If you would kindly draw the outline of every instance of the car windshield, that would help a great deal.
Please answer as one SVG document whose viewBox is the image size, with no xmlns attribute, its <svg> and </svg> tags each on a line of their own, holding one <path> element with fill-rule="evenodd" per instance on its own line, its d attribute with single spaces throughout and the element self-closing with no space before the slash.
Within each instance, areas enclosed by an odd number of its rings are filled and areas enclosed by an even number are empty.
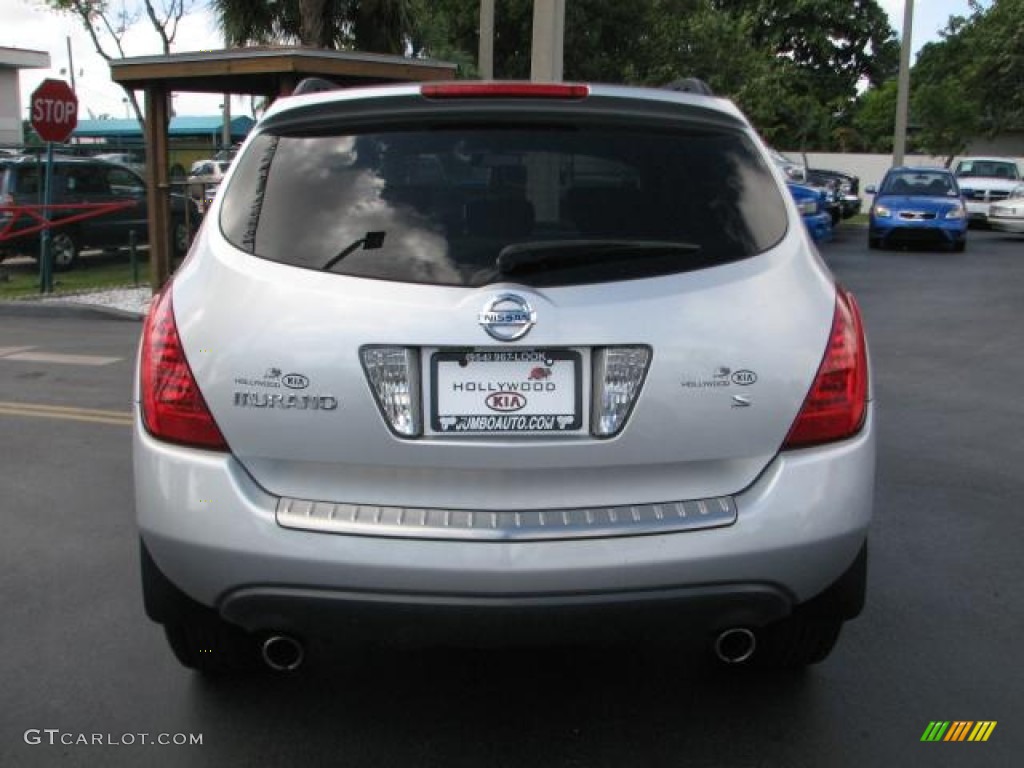
<svg viewBox="0 0 1024 768">
<path fill-rule="evenodd" d="M 961 161 L 956 168 L 956 176 L 960 178 L 1001 178 L 1011 180 L 1017 180 L 1021 178 L 1017 167 L 1015 163 L 1008 161 L 982 160 L 973 160 L 971 161 Z"/>
<path fill-rule="evenodd" d="M 256 256 L 314 270 L 332 263 L 331 273 L 407 282 L 474 287 L 506 279 L 497 267 L 498 256 L 507 246 L 542 241 L 553 254 L 559 241 L 615 241 L 617 258 L 608 258 L 607 247 L 595 247 L 595 257 L 553 258 L 516 276 L 517 281 L 532 285 L 562 285 L 646 277 L 725 263 L 763 252 L 781 240 L 788 226 L 784 202 L 772 176 L 752 142 L 743 133 L 699 128 L 668 131 L 564 125 L 537 127 L 437 127 L 431 130 L 304 135 L 258 135 L 241 157 L 221 209 L 221 228 L 230 242 Z M 692 248 L 619 247 L 629 241 L 691 244 Z M 347 248 L 368 239 L 374 247 Z"/>
<path fill-rule="evenodd" d="M 959 191 L 951 174 L 945 171 L 902 171 L 890 173 L 886 178 L 880 191 L 880 195 L 900 195 L 934 197 L 955 197 L 959 195 Z"/>
</svg>

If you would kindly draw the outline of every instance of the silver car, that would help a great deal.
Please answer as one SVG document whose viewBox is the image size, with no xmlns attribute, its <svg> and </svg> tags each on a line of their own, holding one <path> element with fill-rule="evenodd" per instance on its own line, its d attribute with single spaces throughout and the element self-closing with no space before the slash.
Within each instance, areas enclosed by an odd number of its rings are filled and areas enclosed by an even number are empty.
<svg viewBox="0 0 1024 768">
<path fill-rule="evenodd" d="M 866 342 L 856 303 L 822 264 L 766 148 L 734 105 L 713 96 L 611 86 L 461 82 L 339 91 L 283 98 L 270 109 L 241 149 L 182 268 L 154 303 L 144 328 L 135 396 L 134 467 L 145 605 L 183 664 L 210 674 L 264 664 L 294 670 L 311 649 L 343 644 L 699 643 L 725 662 L 801 668 L 828 656 L 844 623 L 862 610 L 874 480 L 875 440 Z"/>
</svg>

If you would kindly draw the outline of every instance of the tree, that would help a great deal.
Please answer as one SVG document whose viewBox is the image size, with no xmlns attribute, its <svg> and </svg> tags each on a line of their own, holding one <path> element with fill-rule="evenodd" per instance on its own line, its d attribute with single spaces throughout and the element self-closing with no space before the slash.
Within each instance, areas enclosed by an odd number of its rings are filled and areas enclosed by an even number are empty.
<svg viewBox="0 0 1024 768">
<path fill-rule="evenodd" d="M 995 0 L 987 10 L 975 0 L 971 0 L 973 14 L 959 33 L 974 50 L 975 55 L 964 82 L 971 90 L 979 104 L 985 105 L 981 118 L 983 128 L 991 134 L 1013 129 L 1018 130 L 1024 129 L 1024 0 Z"/>
<path fill-rule="evenodd" d="M 878 87 L 869 89 L 862 94 L 855 105 L 852 123 L 861 150 L 887 153 L 892 151 L 898 90 L 896 79 L 891 79 Z"/>
<path fill-rule="evenodd" d="M 715 0 L 713 5 L 722 12 L 746 12 L 756 21 L 751 30 L 754 44 L 790 61 L 813 83 L 814 90 L 823 101 L 854 98 L 859 83 L 879 84 L 897 73 L 899 46 L 887 16 L 876 0 Z"/>
<path fill-rule="evenodd" d="M 356 48 L 360 50 L 397 54 L 404 53 L 415 32 L 414 10 L 422 0 L 212 0 L 211 4 L 231 45 L 283 43 L 296 42 L 301 45 L 322 48 Z"/>
<path fill-rule="evenodd" d="M 139 22 L 144 14 L 160 38 L 162 53 L 168 54 L 175 39 L 180 21 L 192 6 L 192 0 L 160 0 L 159 7 L 151 0 L 142 0 L 142 7 L 130 12 L 124 3 L 117 5 L 104 0 L 44 0 L 47 6 L 55 11 L 76 16 L 92 39 L 96 52 L 108 62 L 125 56 L 123 41 L 128 29 Z M 143 124 L 143 114 L 134 91 L 124 87 L 128 99 L 139 122 Z"/>
<path fill-rule="evenodd" d="M 566 79 L 659 86 L 680 77 L 697 76 L 709 82 L 715 92 L 734 99 L 768 140 L 781 146 L 830 145 L 846 117 L 863 82 L 880 82 L 897 69 L 898 47 L 886 16 L 874 0 L 635 0 L 573 0 L 566 5 L 564 71 Z M 413 45 L 415 52 L 451 58 L 453 50 L 472 61 L 477 48 L 479 0 L 418 0 L 429 9 L 430 24 L 421 24 Z M 532 18 L 532 0 L 503 0 L 496 9 L 495 72 L 500 79 L 529 77 Z M 448 39 L 439 41 L 428 29 L 444 29 Z"/>
</svg>

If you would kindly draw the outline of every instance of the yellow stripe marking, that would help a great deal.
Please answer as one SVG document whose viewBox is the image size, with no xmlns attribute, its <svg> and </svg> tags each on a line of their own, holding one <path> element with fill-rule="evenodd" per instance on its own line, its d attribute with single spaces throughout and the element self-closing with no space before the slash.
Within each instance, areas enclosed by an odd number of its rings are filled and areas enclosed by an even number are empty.
<svg viewBox="0 0 1024 768">
<path fill-rule="evenodd" d="M 979 741 L 987 741 L 994 729 L 998 721 L 992 721 L 987 724 L 987 728 L 985 730 L 982 735 L 979 735 Z"/>
<path fill-rule="evenodd" d="M 7 402 L 0 401 L 0 415 L 59 419 L 124 426 L 130 426 L 132 422 L 132 416 L 131 412 L 46 405 L 42 404 Z"/>
</svg>

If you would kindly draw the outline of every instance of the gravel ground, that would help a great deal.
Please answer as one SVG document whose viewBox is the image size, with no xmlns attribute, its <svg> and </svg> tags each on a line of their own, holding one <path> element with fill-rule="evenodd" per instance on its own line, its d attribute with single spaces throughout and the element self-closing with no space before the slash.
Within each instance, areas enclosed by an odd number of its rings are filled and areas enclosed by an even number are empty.
<svg viewBox="0 0 1024 768">
<path fill-rule="evenodd" d="M 39 300 L 43 302 L 54 302 L 80 304 L 115 309 L 134 314 L 143 315 L 147 314 L 152 295 L 151 288 L 147 286 L 115 289 L 57 297 L 50 297 Z"/>
</svg>

